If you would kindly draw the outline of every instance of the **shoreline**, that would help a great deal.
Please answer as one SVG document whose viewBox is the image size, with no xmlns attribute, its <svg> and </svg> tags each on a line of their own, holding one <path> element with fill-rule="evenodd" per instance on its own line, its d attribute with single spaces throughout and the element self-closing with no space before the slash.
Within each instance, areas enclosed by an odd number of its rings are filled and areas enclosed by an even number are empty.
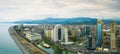
<svg viewBox="0 0 120 54">
<path fill-rule="evenodd" d="M 31 54 L 28 49 L 27 51 L 25 47 L 21 42 L 23 42 L 20 40 L 23 39 L 28 43 L 33 46 L 37 48 L 37 51 L 38 49 L 40 53 L 44 54 L 48 54 L 48 53 L 39 48 L 38 48 L 31 43 L 30 43 L 22 37 L 15 31 L 14 26 L 10 26 L 12 27 L 9 27 L 8 32 L 9 30 L 10 35 L 19 48 L 22 52 L 22 54 Z M 21 39 L 20 39 L 20 38 L 21 38 Z"/>
<path fill-rule="evenodd" d="M 19 41 L 17 37 L 14 35 L 17 35 L 12 32 L 16 32 L 12 29 L 14 29 L 12 25 L 11 28 L 10 26 L 8 30 L 10 34 L 10 35 L 20 50 L 21 50 L 22 54 L 30 54 L 23 46 Z"/>
</svg>

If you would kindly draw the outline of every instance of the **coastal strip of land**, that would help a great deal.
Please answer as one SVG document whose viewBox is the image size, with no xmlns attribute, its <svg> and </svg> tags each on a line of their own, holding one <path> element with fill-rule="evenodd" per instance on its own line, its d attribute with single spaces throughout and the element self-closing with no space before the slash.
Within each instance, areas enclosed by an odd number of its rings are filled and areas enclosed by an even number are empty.
<svg viewBox="0 0 120 54">
<path fill-rule="evenodd" d="M 17 45 L 22 52 L 24 54 L 30 54 L 23 46 L 19 41 L 17 37 L 15 36 L 19 36 L 15 31 L 13 27 L 14 26 L 11 26 L 8 31 L 9 31 L 10 35 Z"/>
<path fill-rule="evenodd" d="M 18 34 L 14 28 L 14 26 L 11 26 L 8 30 L 10 34 L 10 35 L 17 45 L 22 52 L 22 54 L 49 54 L 41 49 L 39 49 L 36 47 L 31 43 L 26 40 Z M 36 51 L 41 53 L 33 53 L 25 48 L 25 47 L 22 43 L 22 40 L 25 40 L 23 41 L 29 43 L 29 45 L 34 47 L 38 49 L 36 50 L 33 51 L 35 52 Z M 26 48 L 27 47 L 29 46 L 26 46 Z"/>
</svg>

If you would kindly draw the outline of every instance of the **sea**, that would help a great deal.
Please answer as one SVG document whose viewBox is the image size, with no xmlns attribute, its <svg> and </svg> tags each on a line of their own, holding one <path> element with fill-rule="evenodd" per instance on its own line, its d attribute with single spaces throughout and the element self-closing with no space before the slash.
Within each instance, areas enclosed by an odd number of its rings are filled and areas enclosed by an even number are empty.
<svg viewBox="0 0 120 54">
<path fill-rule="evenodd" d="M 16 24 L 12 24 L 8 23 L 10 24 L 6 23 L 0 23 L 0 54 L 22 54 L 22 53 L 19 48 L 11 37 L 8 31 L 8 29 L 11 25 L 12 26 Z"/>
</svg>

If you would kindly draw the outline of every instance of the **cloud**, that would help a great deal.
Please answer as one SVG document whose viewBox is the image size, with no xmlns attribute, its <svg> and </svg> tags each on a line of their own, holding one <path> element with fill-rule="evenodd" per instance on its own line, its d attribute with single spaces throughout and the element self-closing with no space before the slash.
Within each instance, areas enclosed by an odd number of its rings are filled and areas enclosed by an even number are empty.
<svg viewBox="0 0 120 54">
<path fill-rule="evenodd" d="M 82 17 L 84 16 L 89 17 L 110 17 L 119 16 L 120 14 L 120 7 L 119 3 L 120 1 L 118 0 L 0 0 L 0 19 L 4 19 L 1 21 L 15 21 L 21 19 L 42 19 L 50 17 Z"/>
</svg>

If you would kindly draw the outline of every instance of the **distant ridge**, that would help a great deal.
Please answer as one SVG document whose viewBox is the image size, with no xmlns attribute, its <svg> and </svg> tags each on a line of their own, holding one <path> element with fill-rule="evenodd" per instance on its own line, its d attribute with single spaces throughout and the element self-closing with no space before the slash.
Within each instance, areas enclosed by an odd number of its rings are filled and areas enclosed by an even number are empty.
<svg viewBox="0 0 120 54">
<path fill-rule="evenodd" d="M 48 18 L 41 20 L 22 20 L 14 22 L 12 23 L 19 23 L 19 22 L 27 24 L 97 24 L 97 18 L 83 17 L 77 17 L 73 18 Z M 103 19 L 103 22 L 106 24 L 108 24 L 114 21 L 113 19 Z M 120 19 L 118 19 L 116 20 L 117 24 L 120 24 Z"/>
</svg>

